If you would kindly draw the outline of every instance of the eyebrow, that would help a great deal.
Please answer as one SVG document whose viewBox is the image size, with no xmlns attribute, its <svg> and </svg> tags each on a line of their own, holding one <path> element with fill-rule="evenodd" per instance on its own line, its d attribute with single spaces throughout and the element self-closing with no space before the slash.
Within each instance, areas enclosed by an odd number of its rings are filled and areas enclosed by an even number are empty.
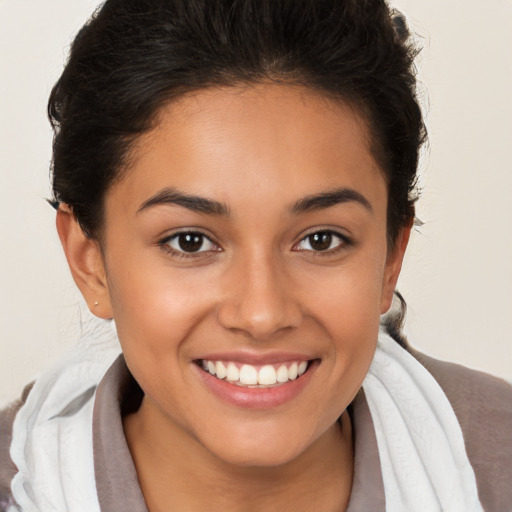
<svg viewBox="0 0 512 512">
<path fill-rule="evenodd" d="M 322 192 L 317 194 L 311 195 L 301 199 L 294 204 L 291 209 L 291 214 L 300 214 L 328 208 L 339 204 L 356 202 L 361 205 L 370 212 L 374 211 L 371 205 L 365 196 L 355 190 L 348 188 L 340 188 L 330 191 Z"/>
<path fill-rule="evenodd" d="M 194 195 L 189 195 L 173 188 L 165 188 L 157 193 L 142 204 L 137 211 L 138 213 L 152 207 L 160 205 L 177 205 L 188 209 L 197 212 L 210 215 L 223 216 L 229 216 L 229 208 L 224 203 Z"/>
<path fill-rule="evenodd" d="M 137 211 L 137 213 L 158 205 L 177 205 L 203 214 L 228 217 L 230 213 L 228 206 L 226 204 L 199 196 L 190 195 L 173 188 L 165 188 L 154 195 L 143 203 Z M 295 215 L 325 209 L 340 204 L 353 202 L 361 204 L 364 208 L 371 212 L 373 211 L 371 204 L 363 195 L 355 190 L 348 188 L 342 188 L 307 196 L 299 200 L 290 208 L 290 212 Z"/>
</svg>

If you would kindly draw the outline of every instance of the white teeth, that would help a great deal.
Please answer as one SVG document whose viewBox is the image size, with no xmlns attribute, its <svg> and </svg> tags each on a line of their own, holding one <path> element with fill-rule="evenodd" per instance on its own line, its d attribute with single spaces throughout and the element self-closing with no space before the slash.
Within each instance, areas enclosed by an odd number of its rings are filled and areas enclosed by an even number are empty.
<svg viewBox="0 0 512 512">
<path fill-rule="evenodd" d="M 240 373 L 238 369 L 235 364 L 231 363 L 228 363 L 227 370 L 226 379 L 229 381 L 235 382 L 239 380 L 240 376 Z"/>
<path fill-rule="evenodd" d="M 277 382 L 281 383 L 285 383 L 289 380 L 287 367 L 284 365 L 282 365 L 278 368 L 276 378 L 277 378 Z"/>
<path fill-rule="evenodd" d="M 218 361 L 215 363 L 216 375 L 219 379 L 224 379 L 227 375 L 227 370 L 223 363 L 219 361 Z"/>
<path fill-rule="evenodd" d="M 240 372 L 240 383 L 246 385 L 254 385 L 258 383 L 258 372 L 253 366 L 249 365 L 242 365 Z"/>
<path fill-rule="evenodd" d="M 265 365 L 259 370 L 258 375 L 258 384 L 263 385 L 271 385 L 276 384 L 277 380 L 276 371 L 273 366 L 269 365 Z"/>
<path fill-rule="evenodd" d="M 298 374 L 298 367 L 297 363 L 293 363 L 288 370 L 288 375 L 290 380 L 294 380 L 297 378 Z"/>
<path fill-rule="evenodd" d="M 201 360 L 201 365 L 204 370 L 219 379 L 225 379 L 230 382 L 237 383 L 244 386 L 270 386 L 285 383 L 291 380 L 295 380 L 306 372 L 309 363 L 306 360 L 299 363 L 295 362 L 291 363 L 288 368 L 286 364 L 282 364 L 277 368 L 271 364 L 262 366 L 258 371 L 256 367 L 248 364 L 243 364 L 239 369 L 234 362 L 223 363 L 222 361 Z"/>
</svg>

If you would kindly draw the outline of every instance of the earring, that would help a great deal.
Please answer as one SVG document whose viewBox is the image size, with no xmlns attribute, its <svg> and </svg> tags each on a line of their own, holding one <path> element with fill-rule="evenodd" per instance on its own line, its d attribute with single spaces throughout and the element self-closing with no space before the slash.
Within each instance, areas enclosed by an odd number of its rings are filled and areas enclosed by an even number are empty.
<svg viewBox="0 0 512 512">
<path fill-rule="evenodd" d="M 94 305 L 96 308 L 99 304 L 99 302 L 97 301 L 96 302 L 95 300 Z"/>
</svg>

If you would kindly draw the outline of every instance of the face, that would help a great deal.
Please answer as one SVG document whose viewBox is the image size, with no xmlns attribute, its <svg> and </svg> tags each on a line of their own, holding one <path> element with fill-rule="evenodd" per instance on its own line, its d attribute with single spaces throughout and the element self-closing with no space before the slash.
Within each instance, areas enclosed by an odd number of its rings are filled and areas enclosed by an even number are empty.
<svg viewBox="0 0 512 512">
<path fill-rule="evenodd" d="M 375 350 L 380 315 L 389 305 L 401 262 L 401 251 L 388 255 L 386 239 L 387 189 L 383 174 L 370 154 L 365 122 L 349 107 L 301 88 L 271 84 L 251 87 L 207 90 L 183 97 L 161 111 L 157 128 L 139 140 L 124 177 L 108 192 L 102 247 L 106 298 L 117 326 L 127 365 L 145 393 L 143 409 L 152 420 L 224 461 L 245 466 L 282 464 L 307 452 L 327 435 L 361 386 Z"/>
</svg>

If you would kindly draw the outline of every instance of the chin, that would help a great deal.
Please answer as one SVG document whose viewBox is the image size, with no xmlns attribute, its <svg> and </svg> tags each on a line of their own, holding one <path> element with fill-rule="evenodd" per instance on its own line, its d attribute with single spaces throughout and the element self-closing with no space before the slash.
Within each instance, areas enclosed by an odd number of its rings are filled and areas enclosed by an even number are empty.
<svg viewBox="0 0 512 512">
<path fill-rule="evenodd" d="M 288 429 L 268 429 L 263 433 L 260 427 L 243 429 L 236 432 L 226 432 L 216 437 L 210 445 L 205 445 L 215 457 L 233 466 L 249 468 L 267 468 L 280 466 L 292 462 L 306 452 L 312 443 L 303 433 L 296 433 Z M 226 442 L 219 443 L 219 439 Z"/>
<path fill-rule="evenodd" d="M 299 457 L 304 450 L 296 449 L 269 450 L 264 447 L 259 447 L 256 449 L 251 449 L 231 447 L 229 450 L 224 450 L 218 453 L 217 457 L 222 459 L 226 463 L 230 465 L 242 468 L 269 468 L 281 466 L 291 462 Z"/>
</svg>

